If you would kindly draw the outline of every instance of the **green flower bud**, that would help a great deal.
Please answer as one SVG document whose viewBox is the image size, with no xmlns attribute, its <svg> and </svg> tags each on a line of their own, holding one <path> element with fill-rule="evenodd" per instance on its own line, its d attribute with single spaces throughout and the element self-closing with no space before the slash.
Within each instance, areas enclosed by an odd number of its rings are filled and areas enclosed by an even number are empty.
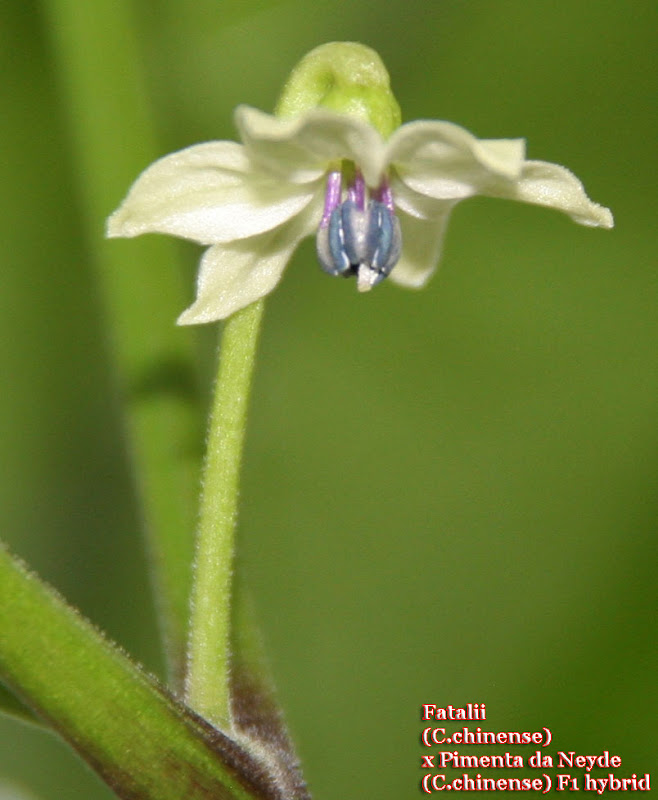
<svg viewBox="0 0 658 800">
<path fill-rule="evenodd" d="M 310 52 L 296 65 L 283 89 L 275 111 L 276 116 L 284 118 L 295 117 L 315 108 L 325 108 L 361 119 L 372 125 L 386 140 L 401 123 L 400 108 L 391 90 L 388 72 L 378 54 L 370 48 L 361 44 L 348 42 L 333 42 L 319 46 Z"/>
</svg>

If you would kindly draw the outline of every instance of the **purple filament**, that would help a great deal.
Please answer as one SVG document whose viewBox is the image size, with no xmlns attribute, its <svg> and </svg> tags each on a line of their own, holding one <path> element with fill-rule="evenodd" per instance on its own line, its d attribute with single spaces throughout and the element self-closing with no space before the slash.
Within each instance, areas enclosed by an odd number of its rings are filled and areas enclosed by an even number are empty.
<svg viewBox="0 0 658 800">
<path fill-rule="evenodd" d="M 376 196 L 379 201 L 386 206 L 391 213 L 395 212 L 393 197 L 389 182 L 385 177 L 377 190 Z"/>
<path fill-rule="evenodd" d="M 359 210 L 363 211 L 365 208 L 365 201 L 366 191 L 365 182 L 363 176 L 359 170 L 357 170 L 355 176 L 354 181 L 350 186 L 348 190 L 348 199 L 354 202 Z"/>
<path fill-rule="evenodd" d="M 320 224 L 320 228 L 327 228 L 332 212 L 337 208 L 341 201 L 342 176 L 340 171 L 333 171 L 328 174 L 326 186 L 324 209 L 322 218 Z"/>
</svg>

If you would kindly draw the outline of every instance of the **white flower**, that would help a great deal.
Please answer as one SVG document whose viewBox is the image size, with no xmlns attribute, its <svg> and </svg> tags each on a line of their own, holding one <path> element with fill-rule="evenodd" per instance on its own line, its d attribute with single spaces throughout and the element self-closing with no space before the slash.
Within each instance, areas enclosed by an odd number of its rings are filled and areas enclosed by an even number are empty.
<svg viewBox="0 0 658 800">
<path fill-rule="evenodd" d="M 439 121 L 417 121 L 400 126 L 386 141 L 372 125 L 357 117 L 318 107 L 293 118 L 279 118 L 245 106 L 236 110 L 236 122 L 243 144 L 225 141 L 200 144 L 162 158 L 144 171 L 108 224 L 108 236 L 130 237 L 150 232 L 173 234 L 210 246 L 201 260 L 196 301 L 177 320 L 182 324 L 204 323 L 224 318 L 273 290 L 301 239 L 318 231 L 318 253 L 323 269 L 334 274 L 358 274 L 358 289 L 367 290 L 389 274 L 392 281 L 406 287 L 422 287 L 436 268 L 449 213 L 458 202 L 475 194 L 517 200 L 558 209 L 580 224 L 610 228 L 613 224 L 611 211 L 589 200 L 580 181 L 569 170 L 554 164 L 526 159 L 523 139 L 480 140 L 458 125 Z"/>
</svg>

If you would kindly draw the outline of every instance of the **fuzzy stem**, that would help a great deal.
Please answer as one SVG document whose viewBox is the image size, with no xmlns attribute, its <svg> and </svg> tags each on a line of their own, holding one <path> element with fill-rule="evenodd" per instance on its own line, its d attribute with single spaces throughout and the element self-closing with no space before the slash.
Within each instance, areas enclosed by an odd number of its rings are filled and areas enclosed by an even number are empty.
<svg viewBox="0 0 658 800">
<path fill-rule="evenodd" d="M 244 438 L 246 413 L 264 301 L 258 301 L 233 315 L 225 324 L 221 340 L 219 368 L 211 417 L 208 439 L 193 585 L 186 683 L 186 700 L 193 709 L 219 727 L 230 728 L 229 659 L 231 584 L 240 468 Z"/>
<path fill-rule="evenodd" d="M 77 752 L 123 800 L 257 800 L 272 799 L 268 778 L 255 760 L 228 737 L 212 729 L 140 669 L 54 592 L 0 546 L 0 676 Z"/>
</svg>

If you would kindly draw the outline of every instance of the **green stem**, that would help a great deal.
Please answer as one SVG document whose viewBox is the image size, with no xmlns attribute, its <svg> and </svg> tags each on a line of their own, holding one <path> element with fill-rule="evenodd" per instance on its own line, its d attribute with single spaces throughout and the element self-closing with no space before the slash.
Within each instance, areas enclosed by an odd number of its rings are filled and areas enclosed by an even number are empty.
<svg viewBox="0 0 658 800">
<path fill-rule="evenodd" d="M 67 741 L 110 786 L 119 797 L 128 800 L 263 800 L 273 796 L 262 767 L 234 742 L 196 716 L 136 666 L 52 590 L 29 572 L 0 545 L 0 677 Z"/>
<path fill-rule="evenodd" d="M 208 439 L 192 596 L 186 689 L 186 700 L 190 706 L 207 719 L 220 727 L 230 728 L 229 674 L 231 581 L 240 469 L 247 407 L 263 304 L 259 301 L 234 314 L 225 324 L 221 341 L 220 361 Z"/>
</svg>

